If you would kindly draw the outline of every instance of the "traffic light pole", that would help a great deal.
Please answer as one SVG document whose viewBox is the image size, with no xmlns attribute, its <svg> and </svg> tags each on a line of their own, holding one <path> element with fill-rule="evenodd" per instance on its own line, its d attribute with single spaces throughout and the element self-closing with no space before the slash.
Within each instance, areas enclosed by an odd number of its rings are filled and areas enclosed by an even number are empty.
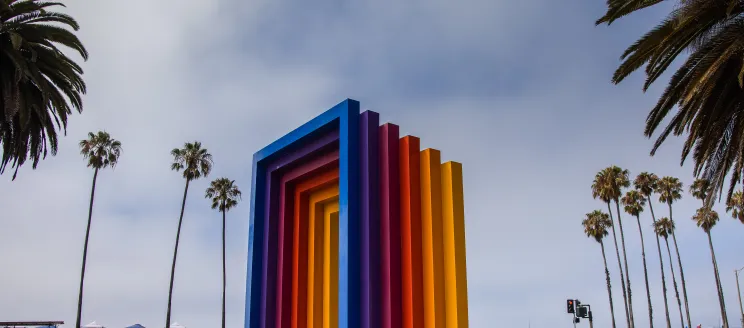
<svg viewBox="0 0 744 328">
<path fill-rule="evenodd" d="M 567 302 L 567 312 L 572 314 L 572 320 L 575 328 L 580 321 L 580 318 L 586 318 L 589 320 L 589 324 L 590 328 L 593 328 L 593 315 L 589 304 L 582 305 L 579 300 L 569 299 Z"/>
<path fill-rule="evenodd" d="M 743 270 L 744 270 L 744 267 L 740 268 L 742 269 L 735 270 L 737 291 L 738 300 L 739 300 L 741 316 L 742 327 L 744 327 L 744 307 L 742 307 L 742 302 L 741 293 L 739 287 L 739 272 Z"/>
<path fill-rule="evenodd" d="M 572 319 L 573 324 L 574 328 L 576 328 L 577 324 L 577 318 L 576 311 L 575 311 L 571 314 L 573 314 Z M 575 303 L 575 300 L 574 301 Z"/>
</svg>

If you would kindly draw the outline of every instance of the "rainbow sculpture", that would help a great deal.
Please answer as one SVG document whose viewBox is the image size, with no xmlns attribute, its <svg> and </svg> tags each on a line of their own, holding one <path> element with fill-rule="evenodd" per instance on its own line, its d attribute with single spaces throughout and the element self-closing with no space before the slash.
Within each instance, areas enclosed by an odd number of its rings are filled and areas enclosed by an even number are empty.
<svg viewBox="0 0 744 328">
<path fill-rule="evenodd" d="M 412 136 L 399 137 L 399 127 L 389 123 L 380 126 L 378 113 L 367 111 L 360 114 L 359 102 L 347 99 L 254 154 L 246 293 L 245 328 L 468 328 L 468 310 L 462 173 L 462 164 L 455 162 L 440 163 L 440 152 L 433 149 L 420 150 L 420 140 Z"/>
</svg>

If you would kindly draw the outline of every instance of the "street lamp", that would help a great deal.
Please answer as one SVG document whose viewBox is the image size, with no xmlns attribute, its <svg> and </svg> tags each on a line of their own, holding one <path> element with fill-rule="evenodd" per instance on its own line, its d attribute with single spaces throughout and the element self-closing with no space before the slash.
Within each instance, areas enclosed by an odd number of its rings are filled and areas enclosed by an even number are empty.
<svg viewBox="0 0 744 328">
<path fill-rule="evenodd" d="M 742 301 L 741 294 L 739 286 L 739 272 L 741 272 L 744 268 L 744 267 L 741 268 L 735 271 L 737 291 L 737 294 L 740 305 L 740 310 L 742 327 L 744 327 L 744 308 L 742 305 Z"/>
</svg>

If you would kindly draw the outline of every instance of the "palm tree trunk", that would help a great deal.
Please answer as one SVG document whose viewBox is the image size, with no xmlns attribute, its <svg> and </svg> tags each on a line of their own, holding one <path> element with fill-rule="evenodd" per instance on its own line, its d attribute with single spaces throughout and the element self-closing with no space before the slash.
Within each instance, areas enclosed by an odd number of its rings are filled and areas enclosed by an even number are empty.
<svg viewBox="0 0 744 328">
<path fill-rule="evenodd" d="M 619 203 L 617 197 L 615 200 L 617 212 L 619 228 L 621 236 L 621 240 L 623 251 L 623 256 L 625 271 L 625 276 L 628 293 L 628 305 L 629 311 L 630 327 L 634 328 L 634 315 L 632 303 L 632 296 L 631 285 L 628 268 L 627 257 L 627 252 L 624 240 L 624 232 L 621 219 Z"/>
<path fill-rule="evenodd" d="M 676 235 L 674 230 L 672 230 L 672 235 L 676 253 L 678 261 L 678 265 L 680 272 L 681 283 L 682 285 L 683 297 L 685 305 L 685 310 L 688 324 L 691 328 L 692 325 L 691 320 L 689 312 L 689 306 L 686 287 L 686 280 L 684 276 L 684 273 L 678 246 L 676 239 Z M 670 217 L 669 217 L 672 222 L 675 222 L 672 218 L 672 207 L 670 202 L 669 205 L 669 209 Z"/>
<path fill-rule="evenodd" d="M 610 274 L 608 269 L 604 246 L 603 241 L 600 241 L 603 259 L 606 278 L 606 281 L 608 293 L 610 308 L 612 323 L 612 328 L 616 328 L 616 324 L 615 320 L 613 300 L 612 296 L 611 287 Z"/>
<path fill-rule="evenodd" d="M 719 299 L 719 303 L 723 322 L 723 328 L 729 328 L 725 306 L 724 296 L 722 292 L 722 287 L 721 283 L 716 259 L 712 242 L 712 238 L 709 230 L 707 232 L 711 254 L 711 257 L 714 269 L 714 272 Z"/>
<path fill-rule="evenodd" d="M 225 316 L 226 310 L 225 312 L 226 286 L 226 258 L 225 253 L 226 243 L 225 230 L 226 216 L 226 212 L 223 208 L 222 212 L 223 216 L 222 225 L 222 257 L 223 271 L 222 306 L 222 328 L 225 328 Z M 224 209 L 224 203 L 223 206 Z"/>
<path fill-rule="evenodd" d="M 716 281 L 718 297 L 719 297 L 719 304 L 721 308 L 722 316 L 722 320 L 724 327 L 728 328 L 728 323 L 723 294 L 720 278 L 714 251 L 713 252 L 712 238 L 709 230 L 705 232 L 708 236 L 710 249 L 711 249 L 711 258 L 713 263 L 714 269 L 714 274 Z M 706 203 L 704 198 L 703 201 L 703 207 L 710 209 L 710 208 Z"/>
<path fill-rule="evenodd" d="M 660 268 L 662 283 L 663 294 L 665 311 L 666 318 L 667 328 L 671 328 L 670 316 L 669 314 L 667 294 L 667 290 L 664 271 L 663 260 L 662 252 L 661 252 L 659 236 L 655 234 L 660 264 Z M 647 198 L 652 216 L 652 219 L 655 225 L 656 221 L 650 196 L 647 197 Z"/>
<path fill-rule="evenodd" d="M 681 326 L 684 328 L 685 326 L 685 322 L 683 317 L 682 308 L 681 302 L 677 286 L 676 279 L 674 272 L 669 244 L 668 242 L 668 238 L 665 238 L 666 245 L 670 262 L 671 273 L 673 278 L 673 284 L 678 305 L 679 309 L 679 313 L 681 322 Z"/>
<path fill-rule="evenodd" d="M 648 309 L 650 325 L 650 328 L 653 328 L 653 314 L 652 305 L 649 286 L 647 268 L 645 252 L 645 247 L 642 230 L 639 217 L 640 216 L 636 215 L 637 220 L 641 243 L 642 249 L 642 256 L 644 271 L 645 285 L 647 293 Z"/>
<path fill-rule="evenodd" d="M 81 318 L 83 297 L 84 279 L 86 266 L 87 254 L 91 224 L 92 220 L 92 214 L 97 176 L 99 170 L 97 167 L 94 172 L 94 175 L 92 183 L 91 193 L 89 207 L 89 212 L 84 245 L 80 279 L 78 305 L 76 319 L 76 325 L 75 327 L 79 328 L 81 325 Z"/>
<path fill-rule="evenodd" d="M 630 328 L 630 318 L 628 309 L 627 294 L 627 290 L 625 285 L 625 281 L 621 261 L 616 235 L 614 223 L 610 202 L 607 202 L 608 210 L 611 221 L 611 225 L 612 229 L 614 242 L 618 263 L 621 283 L 624 301 L 624 306 L 627 324 L 629 328 Z"/>
<path fill-rule="evenodd" d="M 178 248 L 180 236 L 181 229 L 185 207 L 188 189 L 190 180 L 186 178 L 186 183 L 183 197 L 182 204 L 179 221 L 177 232 L 176 241 L 174 249 L 174 253 L 171 272 L 169 292 L 167 309 L 166 322 L 165 328 L 170 328 L 171 312 L 172 297 L 174 278 Z"/>
<path fill-rule="evenodd" d="M 742 327 L 744 327 L 744 308 L 742 305 L 742 301 L 740 288 L 739 281 L 739 270 L 735 270 L 735 275 L 737 291 L 737 295 L 740 307 L 741 323 Z"/>
</svg>

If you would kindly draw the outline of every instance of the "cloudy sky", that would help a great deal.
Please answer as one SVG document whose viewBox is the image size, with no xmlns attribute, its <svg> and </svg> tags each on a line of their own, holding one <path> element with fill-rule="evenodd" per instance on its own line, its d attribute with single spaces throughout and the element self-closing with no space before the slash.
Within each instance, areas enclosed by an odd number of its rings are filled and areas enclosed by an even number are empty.
<svg viewBox="0 0 744 328">
<path fill-rule="evenodd" d="M 36 171 L 24 166 L 15 182 L 7 175 L 0 176 L 0 238 L 4 246 L 0 254 L 0 320 L 61 320 L 74 325 L 78 280 L 92 173 L 78 153 L 77 142 L 89 132 L 105 129 L 124 144 L 120 165 L 99 175 L 86 278 L 84 319 L 117 328 L 136 323 L 155 328 L 164 323 L 171 258 L 184 180 L 169 169 L 169 151 L 187 141 L 200 140 L 216 158 L 213 177 L 226 176 L 236 180 L 247 200 L 228 215 L 228 327 L 242 327 L 252 153 L 345 98 L 360 100 L 363 108 L 379 111 L 382 120 L 400 124 L 402 134 L 421 136 L 422 146 L 440 148 L 443 158 L 464 163 L 470 316 L 472 327 L 572 327 L 564 302 L 572 297 L 593 305 L 597 327 L 609 327 L 609 309 L 599 245 L 584 236 L 580 223 L 585 213 L 606 207 L 591 197 L 590 186 L 595 172 L 614 163 L 630 170 L 633 176 L 643 170 L 680 177 L 687 187 L 692 180 L 690 165 L 679 167 L 680 139 L 671 139 L 654 158 L 648 155 L 652 143 L 642 136 L 644 117 L 660 92 L 660 85 L 642 94 L 640 74 L 615 87 L 608 82 L 623 49 L 664 15 L 665 6 L 646 11 L 607 27 L 594 27 L 593 21 L 603 13 L 604 0 L 445 1 L 435 0 L 288 1 L 284 0 L 147 1 L 69 0 L 66 11 L 80 20 L 80 35 L 92 56 L 84 65 L 88 89 L 84 114 L 73 116 L 57 157 L 45 159 Z M 191 328 L 216 327 L 220 321 L 220 219 L 202 196 L 209 180 L 193 182 L 185 215 L 173 302 L 173 319 Z M 688 195 L 674 207 L 694 324 L 717 325 L 719 314 L 706 235 L 689 219 L 699 204 Z M 733 270 L 744 265 L 741 249 L 742 226 L 717 207 L 722 217 L 713 234 L 731 324 L 740 321 Z M 637 225 L 627 214 L 624 221 L 638 327 L 648 323 Z M 656 324 L 664 323 L 658 259 L 648 214 L 642 215 Z M 621 293 L 614 250 L 607 244 L 618 324 L 624 325 Z M 672 286 L 668 279 L 672 324 L 679 322 Z M 661 204 L 655 203 L 657 216 L 668 213 Z"/>
</svg>

